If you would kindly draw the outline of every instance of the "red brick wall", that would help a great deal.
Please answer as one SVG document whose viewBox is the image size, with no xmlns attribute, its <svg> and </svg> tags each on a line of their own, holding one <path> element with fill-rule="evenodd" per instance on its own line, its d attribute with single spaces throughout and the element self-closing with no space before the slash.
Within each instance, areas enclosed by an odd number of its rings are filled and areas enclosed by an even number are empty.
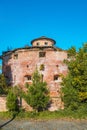
<svg viewBox="0 0 87 130">
<path fill-rule="evenodd" d="M 42 50 L 39 48 L 32 48 L 30 49 L 19 49 L 12 53 L 13 54 L 8 54 L 8 55 L 3 57 L 3 73 L 10 79 L 10 83 L 12 83 L 14 85 L 20 84 L 24 85 L 26 81 L 25 80 L 24 76 L 29 75 L 33 76 L 32 75 L 36 68 L 37 67 L 40 73 L 43 74 L 43 80 L 47 82 L 48 87 L 50 91 L 50 96 L 53 98 L 57 98 L 58 102 L 59 101 L 59 105 L 56 105 L 54 108 L 56 109 L 64 107 L 61 105 L 60 104 L 62 104 L 59 98 L 60 96 L 60 88 L 61 88 L 60 84 L 62 80 L 61 77 L 62 73 L 64 75 L 66 75 L 67 71 L 67 67 L 63 62 L 63 60 L 67 58 L 67 53 L 64 51 L 60 51 L 56 50 L 56 51 L 52 48 L 45 48 Z M 46 56 L 44 57 L 39 57 L 39 52 L 46 52 Z M 40 69 L 40 65 L 43 64 L 44 64 L 44 71 L 41 71 Z M 54 80 L 54 75 L 58 75 L 58 80 Z M 16 59 L 14 59 L 14 54 L 18 54 L 18 58 Z M 30 84 L 33 81 L 29 81 Z M 55 102 L 54 104 L 56 104 Z M 53 111 L 53 108 L 52 109 Z"/>
</svg>

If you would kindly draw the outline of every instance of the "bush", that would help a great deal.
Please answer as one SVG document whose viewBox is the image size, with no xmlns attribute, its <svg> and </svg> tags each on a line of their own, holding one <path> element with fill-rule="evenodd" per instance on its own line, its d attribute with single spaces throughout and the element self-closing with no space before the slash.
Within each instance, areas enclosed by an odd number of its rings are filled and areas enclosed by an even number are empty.
<svg viewBox="0 0 87 130">
<path fill-rule="evenodd" d="M 11 90 L 13 89 L 11 89 L 8 94 L 7 97 L 7 101 L 6 105 L 8 110 L 13 112 L 18 111 L 19 111 L 18 100 L 17 95 Z"/>
</svg>

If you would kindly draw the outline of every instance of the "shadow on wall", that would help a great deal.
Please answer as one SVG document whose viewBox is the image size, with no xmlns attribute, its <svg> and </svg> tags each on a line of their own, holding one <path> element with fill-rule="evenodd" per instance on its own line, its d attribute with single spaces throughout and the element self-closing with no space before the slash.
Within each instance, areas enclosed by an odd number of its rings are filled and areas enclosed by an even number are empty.
<svg viewBox="0 0 87 130">
<path fill-rule="evenodd" d="M 5 75 L 6 81 L 9 86 L 13 84 L 12 81 L 13 81 L 12 74 L 11 65 L 9 64 L 10 65 L 5 64 L 4 66 L 3 64 L 3 72 Z"/>
</svg>

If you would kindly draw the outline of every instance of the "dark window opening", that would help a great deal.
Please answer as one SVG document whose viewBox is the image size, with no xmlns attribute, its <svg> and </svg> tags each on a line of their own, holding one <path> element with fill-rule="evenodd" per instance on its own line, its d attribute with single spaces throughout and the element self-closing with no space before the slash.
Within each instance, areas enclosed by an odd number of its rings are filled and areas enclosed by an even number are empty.
<svg viewBox="0 0 87 130">
<path fill-rule="evenodd" d="M 39 52 L 39 57 L 45 57 L 46 56 L 46 52 Z"/>
<path fill-rule="evenodd" d="M 59 75 L 54 75 L 54 80 L 56 81 L 57 79 L 58 81 Z"/>
<path fill-rule="evenodd" d="M 45 42 L 45 45 L 48 45 L 48 42 Z"/>
<path fill-rule="evenodd" d="M 57 69 L 59 66 L 60 65 L 56 65 Z"/>
<path fill-rule="evenodd" d="M 27 75 L 23 78 L 25 78 L 25 81 L 27 81 L 31 80 L 31 76 L 29 75 Z"/>
<path fill-rule="evenodd" d="M 18 54 L 14 54 L 14 59 L 18 59 Z"/>
<path fill-rule="evenodd" d="M 27 68 L 29 68 L 29 65 L 27 65 Z"/>
<path fill-rule="evenodd" d="M 39 45 L 39 42 L 37 42 L 37 45 Z"/>
</svg>

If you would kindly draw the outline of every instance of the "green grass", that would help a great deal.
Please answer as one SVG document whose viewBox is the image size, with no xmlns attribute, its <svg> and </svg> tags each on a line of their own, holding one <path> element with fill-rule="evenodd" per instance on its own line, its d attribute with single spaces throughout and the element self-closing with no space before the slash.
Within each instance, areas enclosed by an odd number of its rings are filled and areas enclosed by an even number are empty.
<svg viewBox="0 0 87 130">
<path fill-rule="evenodd" d="M 81 110 L 79 111 L 75 111 L 65 110 L 61 110 L 59 111 L 52 112 L 48 111 L 38 112 L 39 113 L 33 112 L 26 112 L 22 111 L 17 114 L 16 115 L 16 119 L 38 119 L 42 120 L 46 119 L 50 120 L 48 119 L 87 119 L 87 112 L 82 112 Z M 0 112 L 0 119 L 1 119 L 4 118 L 2 119 L 12 118 L 13 114 L 14 113 L 6 112 Z"/>
<path fill-rule="evenodd" d="M 12 117 L 12 113 L 8 112 L 0 112 L 0 119 L 4 119 L 7 118 L 5 119 L 10 118 Z"/>
</svg>

